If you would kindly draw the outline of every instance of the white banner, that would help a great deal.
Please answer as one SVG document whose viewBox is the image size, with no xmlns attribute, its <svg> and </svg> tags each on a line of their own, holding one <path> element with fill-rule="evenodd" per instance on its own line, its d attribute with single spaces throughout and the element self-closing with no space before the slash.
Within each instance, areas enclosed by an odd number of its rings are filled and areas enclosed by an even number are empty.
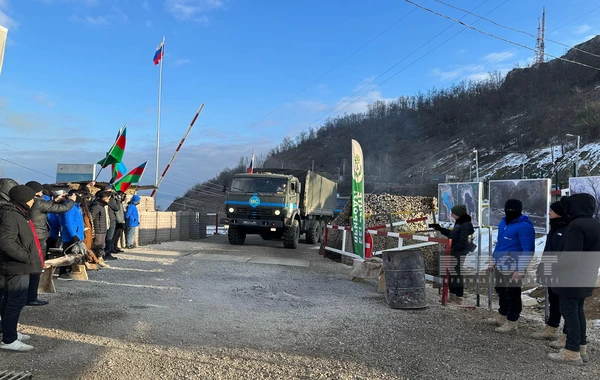
<svg viewBox="0 0 600 380">
<path fill-rule="evenodd" d="M 3 63 L 4 55 L 5 48 L 6 44 L 8 29 L 4 28 L 5 27 L 0 26 L 0 75 L 1 75 Z"/>
</svg>

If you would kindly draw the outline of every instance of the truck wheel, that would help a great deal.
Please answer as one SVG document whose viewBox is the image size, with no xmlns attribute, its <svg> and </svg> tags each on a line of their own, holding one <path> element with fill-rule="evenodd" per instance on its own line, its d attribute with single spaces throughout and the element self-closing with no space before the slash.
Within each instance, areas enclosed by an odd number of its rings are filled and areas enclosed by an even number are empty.
<svg viewBox="0 0 600 380">
<path fill-rule="evenodd" d="M 298 247 L 300 231 L 299 224 L 298 220 L 295 219 L 293 222 L 291 227 L 285 227 L 283 238 L 283 243 L 285 248 L 295 249 Z"/>
<path fill-rule="evenodd" d="M 317 241 L 322 242 L 323 242 L 325 238 L 325 235 L 327 227 L 327 223 L 324 221 L 320 221 L 320 225 L 319 240 Z"/>
<path fill-rule="evenodd" d="M 241 227 L 237 226 L 230 226 L 228 232 L 228 239 L 230 244 L 235 245 L 243 245 L 245 241 L 246 237 L 246 233 Z"/>
<path fill-rule="evenodd" d="M 314 220 L 310 222 L 310 226 L 306 232 L 306 242 L 309 244 L 314 244 L 318 242 L 320 233 L 321 226 L 319 221 L 318 220 Z"/>
</svg>

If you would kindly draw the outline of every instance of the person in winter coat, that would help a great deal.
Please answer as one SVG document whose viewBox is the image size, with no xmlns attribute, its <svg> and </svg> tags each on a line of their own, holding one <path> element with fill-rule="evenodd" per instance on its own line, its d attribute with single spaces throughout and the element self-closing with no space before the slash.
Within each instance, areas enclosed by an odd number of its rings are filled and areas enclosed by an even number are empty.
<svg viewBox="0 0 600 380">
<path fill-rule="evenodd" d="M 62 203 L 63 197 L 54 201 L 44 199 L 43 195 L 44 187 L 38 182 L 34 181 L 26 182 L 26 186 L 30 187 L 36 194 L 34 204 L 31 208 L 30 215 L 31 219 L 35 226 L 37 235 L 45 256 L 47 251 L 47 240 L 50 236 L 50 228 L 48 222 L 48 214 L 52 213 L 59 214 L 69 211 L 73 206 L 74 202 L 70 201 Z M 42 306 L 48 304 L 48 301 L 42 300 L 38 298 L 38 288 L 40 279 L 41 271 L 37 273 L 32 274 L 29 285 L 30 287 L 28 301 L 28 306 Z"/>
<path fill-rule="evenodd" d="M 0 181 L 0 205 L 6 204 L 10 204 L 10 199 L 9 192 L 13 187 L 18 185 L 18 183 L 12 179 L 6 178 L 2 178 Z M 4 277 L 0 272 L 0 304 L 3 297 L 4 291 L 3 292 L 4 286 Z M 2 331 L 0 322 L 0 332 Z"/>
<path fill-rule="evenodd" d="M 94 233 L 93 251 L 97 256 L 100 262 L 104 263 L 104 260 L 113 260 L 117 258 L 106 253 L 106 236 L 110 222 L 110 218 L 108 212 L 111 196 L 110 192 L 101 191 L 97 195 L 91 206 L 91 210 Z"/>
<path fill-rule="evenodd" d="M 561 249 L 563 236 L 568 224 L 568 219 L 563 206 L 565 199 L 551 204 L 549 213 L 550 219 L 550 230 L 547 236 L 542 260 L 537 269 L 536 276 L 539 283 L 548 289 L 549 315 L 545 329 L 532 335 L 533 339 L 556 341 L 558 338 L 558 330 L 561 318 L 558 295 L 553 290 L 551 264 L 549 258 L 557 254 Z"/>
<path fill-rule="evenodd" d="M 499 299 L 499 315 L 494 318 L 488 319 L 488 323 L 499 325 L 495 332 L 504 333 L 509 333 L 518 331 L 517 322 L 522 311 L 521 288 L 523 275 L 531 263 L 535 247 L 535 232 L 533 223 L 526 215 L 522 215 L 522 201 L 515 199 L 509 199 L 505 204 L 505 216 L 499 224 L 498 229 L 498 240 L 493 253 L 493 260 L 488 269 L 495 271 L 496 289 Z"/>
<path fill-rule="evenodd" d="M 111 187 L 107 186 L 102 192 L 110 194 L 110 199 L 106 202 L 107 206 L 106 210 L 109 220 L 105 239 L 105 258 L 111 260 L 116 260 L 116 257 L 112 256 L 113 249 L 113 240 L 116 229 L 117 220 L 116 213 L 118 212 L 119 208 L 117 200 L 115 198 L 116 194 Z"/>
<path fill-rule="evenodd" d="M 453 272 L 450 277 L 449 289 L 451 300 L 459 304 L 463 304 L 464 286 L 464 282 L 461 273 L 461 269 L 464 258 L 470 251 L 471 241 L 471 236 L 474 232 L 471 216 L 467 214 L 467 209 L 466 205 L 457 205 L 451 208 L 451 215 L 456 221 L 453 230 L 442 228 L 438 223 L 431 226 L 445 236 L 452 240 L 451 254 L 456 261 Z"/>
<path fill-rule="evenodd" d="M 139 214 L 136 206 L 140 203 L 141 198 L 137 195 L 133 195 L 129 203 L 125 214 L 126 226 L 126 240 L 127 248 L 130 249 L 135 248 L 133 243 L 135 235 L 136 230 L 139 225 Z"/>
<path fill-rule="evenodd" d="M 125 211 L 123 205 L 125 198 L 125 193 L 119 191 L 114 196 L 118 209 L 115 213 L 115 219 L 116 227 L 112 243 L 112 253 L 120 253 L 125 252 L 120 249 L 118 245 L 122 238 L 126 227 L 125 222 Z"/>
<path fill-rule="evenodd" d="M 0 273 L 4 278 L 4 296 L 0 303 L 0 313 L 2 320 L 2 341 L 0 349 L 20 352 L 31 351 L 34 347 L 23 342 L 29 340 L 30 336 L 16 332 L 21 312 L 27 303 L 30 274 L 41 272 L 43 265 L 43 256 L 40 242 L 37 238 L 35 228 L 30 218 L 30 210 L 34 203 L 35 193 L 31 188 L 21 185 L 13 186 L 9 191 L 10 203 L 1 203 L 0 208 Z"/>
<path fill-rule="evenodd" d="M 586 319 L 584 309 L 585 299 L 591 296 L 597 284 L 600 265 L 600 223 L 593 218 L 596 208 L 596 199 L 589 194 L 576 194 L 569 197 L 567 204 L 567 213 L 570 219 L 569 225 L 563 234 L 562 249 L 558 256 L 558 260 L 553 266 L 553 277 L 558 285 L 552 289 L 559 297 L 560 311 L 564 319 L 567 337 L 565 347 L 561 348 L 559 352 L 549 354 L 550 359 L 557 362 L 580 365 L 589 360 L 587 350 Z"/>
<path fill-rule="evenodd" d="M 84 239 L 84 223 L 83 216 L 80 205 L 81 200 L 78 196 L 76 190 L 71 190 L 68 194 L 68 200 L 73 201 L 75 205 L 67 212 L 59 215 L 62 235 L 61 238 L 65 254 L 69 252 L 72 246 Z M 68 280 L 73 280 L 66 267 L 61 267 L 59 271 L 59 279 Z"/>
</svg>

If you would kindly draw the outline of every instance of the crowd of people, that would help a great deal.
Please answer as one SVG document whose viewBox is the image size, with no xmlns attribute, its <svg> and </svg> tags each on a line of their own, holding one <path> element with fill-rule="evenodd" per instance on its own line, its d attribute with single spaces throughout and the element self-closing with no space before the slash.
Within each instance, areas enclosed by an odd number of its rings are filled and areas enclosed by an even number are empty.
<svg viewBox="0 0 600 380">
<path fill-rule="evenodd" d="M 600 223 L 594 217 L 596 210 L 596 200 L 591 194 L 576 194 L 552 203 L 549 210 L 550 228 L 541 260 L 536 270 L 536 281 L 546 287 L 548 293 L 549 313 L 544 330 L 533 334 L 534 339 L 550 341 L 549 346 L 560 351 L 548 354 L 552 361 L 574 365 L 581 365 L 589 361 L 585 309 L 585 299 L 591 297 L 597 285 L 600 266 Z M 498 237 L 488 269 L 494 272 L 495 289 L 499 302 L 498 314 L 486 322 L 496 326 L 496 332 L 505 334 L 518 332 L 518 323 L 522 310 L 522 290 L 523 278 L 532 267 L 535 248 L 535 231 L 533 222 L 523 213 L 523 203 L 515 198 L 505 202 L 505 215 L 498 227 Z M 472 251 L 472 237 L 474 227 L 464 205 L 455 205 L 450 212 L 456 222 L 453 229 L 442 228 L 438 223 L 431 226 L 452 240 L 451 255 L 455 257 L 456 266 L 449 268 L 451 273 L 449 282 L 450 300 L 463 306 L 464 280 L 461 271 L 465 256 Z M 561 318 L 565 320 L 561 335 L 559 331 Z"/>
<path fill-rule="evenodd" d="M 79 190 L 62 189 L 49 184 L 43 185 L 33 180 L 22 186 L 12 179 L 4 178 L 0 180 L 0 328 L 1 337 L 0 349 L 21 352 L 31 351 L 34 347 L 26 343 L 30 337 L 17 331 L 18 321 L 24 306 L 44 306 L 49 302 L 38 297 L 38 288 L 48 254 L 57 250 L 63 254 L 84 253 L 83 259 L 93 261 L 100 267 L 109 267 L 106 261 L 117 260 L 116 254 L 124 252 L 119 246 L 130 249 L 134 247 L 135 232 L 139 225 L 139 217 L 137 206 L 141 199 L 134 194 L 126 205 L 126 193 L 114 191 L 109 185 L 93 195 L 91 190 L 95 183 L 91 183 Z M 69 267 L 59 267 L 58 279 L 67 281 L 72 280 Z"/>
</svg>

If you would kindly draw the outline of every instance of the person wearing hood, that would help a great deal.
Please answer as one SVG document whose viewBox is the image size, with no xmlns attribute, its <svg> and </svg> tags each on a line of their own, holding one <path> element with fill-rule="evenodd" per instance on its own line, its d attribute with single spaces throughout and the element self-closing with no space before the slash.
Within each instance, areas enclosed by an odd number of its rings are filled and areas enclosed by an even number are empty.
<svg viewBox="0 0 600 380">
<path fill-rule="evenodd" d="M 591 194 L 575 194 L 570 196 L 567 202 L 567 213 L 570 219 L 570 223 L 563 235 L 561 251 L 558 255 L 557 261 L 552 267 L 553 271 L 552 275 L 557 285 L 552 289 L 559 297 L 560 311 L 565 321 L 566 337 L 565 346 L 557 353 L 550 353 L 549 358 L 557 362 L 575 365 L 581 365 L 589 360 L 587 349 L 586 320 L 584 309 L 586 298 L 592 296 L 593 291 L 597 284 L 600 265 L 600 224 L 594 217 L 596 210 L 596 200 Z"/>
<path fill-rule="evenodd" d="M 80 205 L 82 201 L 76 190 L 71 190 L 68 194 L 67 198 L 75 203 L 73 207 L 68 211 L 59 215 L 62 236 L 61 239 L 65 250 L 65 254 L 70 253 L 70 249 L 74 244 L 78 243 L 84 239 L 84 223 L 83 214 Z M 66 280 L 72 280 L 72 278 L 66 267 L 61 267 L 59 270 L 59 279 Z"/>
<path fill-rule="evenodd" d="M 129 203 L 125 214 L 126 228 L 126 240 L 127 248 L 130 249 L 135 248 L 133 243 L 135 235 L 136 230 L 139 225 L 139 214 L 136 206 L 140 204 L 141 198 L 137 195 L 133 195 Z"/>
<path fill-rule="evenodd" d="M 0 178 L 0 206 L 4 204 L 10 204 L 10 199 L 9 192 L 13 187 L 19 185 L 15 180 L 7 178 Z M 4 291 L 3 292 L 4 286 L 4 277 L 0 272 L 0 304 L 3 297 Z M 0 322 L 0 332 L 2 331 Z"/>
<path fill-rule="evenodd" d="M 438 224 L 430 225 L 435 229 L 445 236 L 452 240 L 451 255 L 456 259 L 456 264 L 454 268 L 454 272 L 450 277 L 449 289 L 451 301 L 463 305 L 464 285 L 463 277 L 461 275 L 461 268 L 464 257 L 470 252 L 471 240 L 471 236 L 474 232 L 471 216 L 467 214 L 467 209 L 466 205 L 457 205 L 451 208 L 451 215 L 456 221 L 453 230 L 443 228 Z"/>
<path fill-rule="evenodd" d="M 21 312 L 27 303 L 30 274 L 40 272 L 43 265 L 43 255 L 41 245 L 37 237 L 35 228 L 30 217 L 31 208 L 34 204 L 35 192 L 29 187 L 22 185 L 18 185 L 11 188 L 9 192 L 10 202 L 0 204 L 0 275 L 4 276 L 4 295 L 0 304 L 0 312 L 2 319 L 2 341 L 0 345 L 0 349 L 21 352 L 31 351 L 34 347 L 23 342 L 28 340 L 32 337 L 16 332 Z"/>
<path fill-rule="evenodd" d="M 104 266 L 104 260 L 115 260 L 117 258 L 107 253 L 105 244 L 107 240 L 106 235 L 110 225 L 109 208 L 109 203 L 111 199 L 111 193 L 106 191 L 102 191 L 96 194 L 96 198 L 93 202 L 90 207 L 94 232 L 93 242 L 94 252 L 98 258 L 98 259 Z"/>
<path fill-rule="evenodd" d="M 116 229 L 115 230 L 112 243 L 112 253 L 120 253 L 125 252 L 119 248 L 119 243 L 122 239 L 126 227 L 125 220 L 125 211 L 123 205 L 125 198 L 126 194 L 120 191 L 116 193 L 115 198 L 118 208 L 115 214 Z"/>
<path fill-rule="evenodd" d="M 563 236 L 568 224 L 568 219 L 563 204 L 566 200 L 566 198 L 562 200 L 551 204 L 549 213 L 550 221 L 550 230 L 547 236 L 541 263 L 537 266 L 536 276 L 538 283 L 546 287 L 548 291 L 549 315 L 546 325 L 543 331 L 532 334 L 533 339 L 556 341 L 558 338 L 558 330 L 561 318 L 558 295 L 552 290 L 551 265 L 551 258 L 555 256 L 561 249 Z M 564 340 L 562 344 L 564 347 Z"/>
<path fill-rule="evenodd" d="M 48 221 L 48 213 L 61 214 L 70 210 L 73 206 L 75 202 L 69 201 L 61 203 L 64 199 L 63 197 L 53 201 L 44 199 L 44 189 L 43 185 L 35 181 L 31 181 L 24 184 L 33 190 L 36 196 L 30 212 L 30 217 L 36 229 L 36 232 L 45 256 L 47 252 L 47 241 L 50 236 L 50 229 Z M 42 306 L 48 304 L 48 301 L 42 300 L 38 298 L 38 288 L 40 279 L 41 271 L 37 273 L 32 274 L 30 281 L 30 290 L 28 300 L 28 306 Z"/>
<path fill-rule="evenodd" d="M 512 333 L 518 330 L 518 321 L 522 308 L 521 291 L 522 277 L 532 261 L 535 248 L 535 231 L 533 223 L 527 216 L 522 214 L 523 205 L 521 201 L 516 199 L 509 199 L 505 204 L 505 216 L 499 224 L 498 229 L 498 239 L 493 254 L 493 261 L 489 266 L 489 270 L 494 271 L 496 284 L 495 289 L 499 299 L 498 316 L 487 320 L 488 323 L 497 325 L 496 332 L 503 333 Z"/>
</svg>

